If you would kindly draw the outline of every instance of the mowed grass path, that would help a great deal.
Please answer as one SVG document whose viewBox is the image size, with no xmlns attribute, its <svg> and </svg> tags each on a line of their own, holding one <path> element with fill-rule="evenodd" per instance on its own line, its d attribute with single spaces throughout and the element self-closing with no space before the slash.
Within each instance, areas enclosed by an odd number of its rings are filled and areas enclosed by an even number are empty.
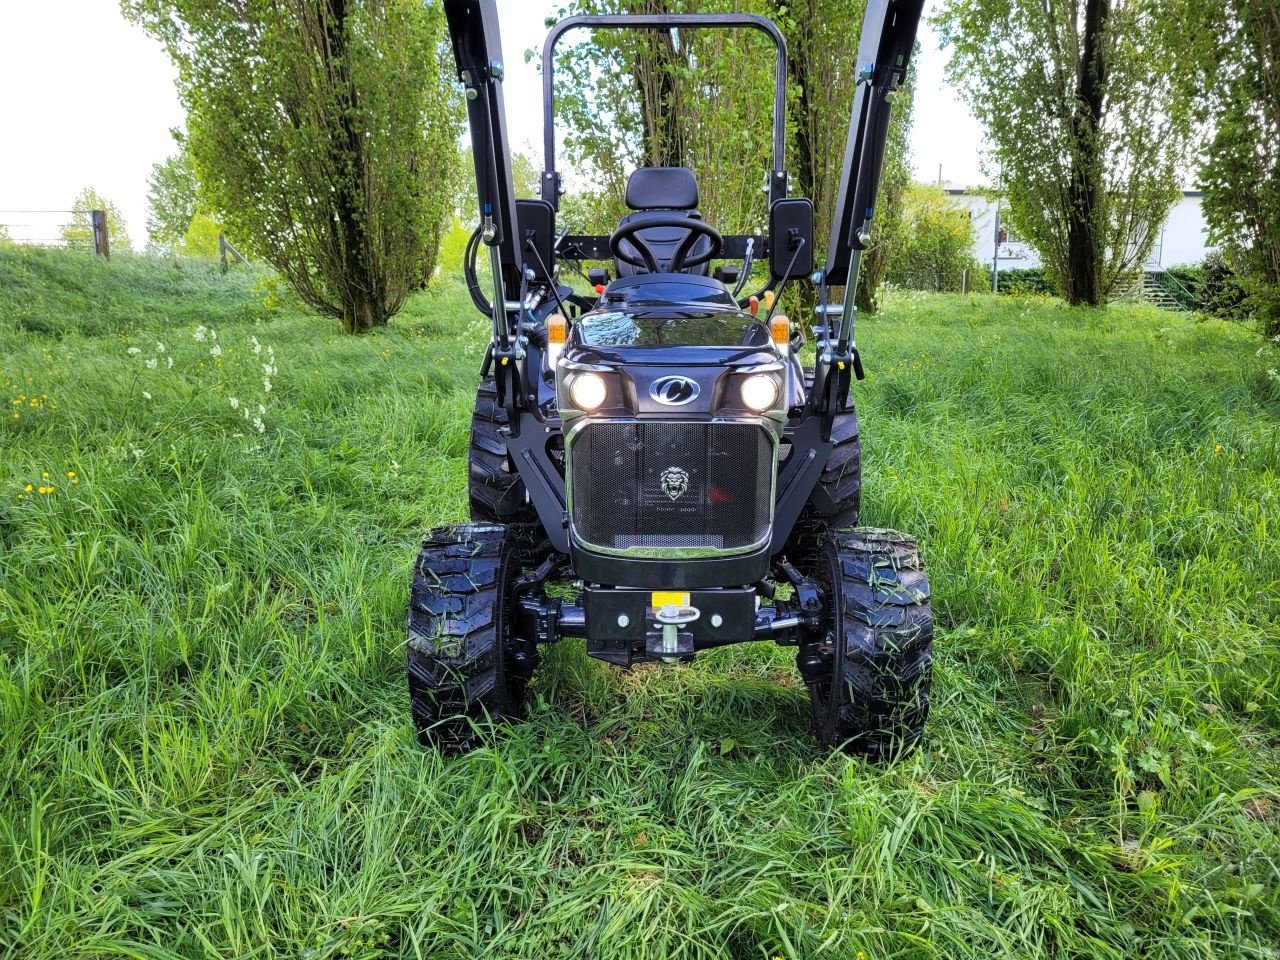
<svg viewBox="0 0 1280 960">
<path fill-rule="evenodd" d="M 763 646 L 727 650 L 688 667 L 612 672 L 567 644 L 543 660 L 530 717 L 471 755 L 447 760 L 419 748 L 407 723 L 402 641 L 409 570 L 424 529 L 464 519 L 468 409 L 486 329 L 455 281 L 417 298 L 387 331 L 356 340 L 274 297 L 261 276 L 0 249 L 0 955 L 27 958 L 824 958 L 1274 958 L 1280 937 L 1280 391 L 1267 373 L 1278 351 L 1243 329 L 1131 306 L 1088 312 L 1049 302 L 898 295 L 859 331 L 871 378 L 857 389 L 867 454 L 865 521 L 918 533 L 929 565 L 939 626 L 934 712 L 924 750 L 885 770 L 824 752 L 813 745 L 792 652 Z"/>
</svg>

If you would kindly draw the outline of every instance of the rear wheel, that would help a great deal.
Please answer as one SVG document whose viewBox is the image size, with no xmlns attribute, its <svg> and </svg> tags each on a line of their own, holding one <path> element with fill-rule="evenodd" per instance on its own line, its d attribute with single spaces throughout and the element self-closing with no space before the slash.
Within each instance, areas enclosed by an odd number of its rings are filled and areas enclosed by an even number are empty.
<svg viewBox="0 0 1280 960">
<path fill-rule="evenodd" d="M 933 650 L 933 629 L 928 583 L 914 539 L 894 531 L 863 528 L 830 532 L 812 558 L 814 577 L 826 591 L 829 614 L 827 631 L 819 643 L 800 647 L 799 662 L 810 692 L 814 731 L 822 743 L 874 761 L 889 760 L 910 750 L 920 739 L 928 711 Z"/>
<path fill-rule="evenodd" d="M 537 523 L 537 514 L 527 499 L 525 486 L 510 457 L 504 431 L 508 424 L 507 411 L 498 403 L 495 383 L 491 377 L 481 382 L 477 392 L 472 422 L 468 457 L 470 509 L 472 520 L 493 523 Z"/>
<path fill-rule="evenodd" d="M 836 413 L 833 420 L 831 435 L 833 450 L 797 523 L 797 535 L 803 538 L 810 538 L 827 530 L 856 526 L 860 517 L 861 493 L 861 453 L 859 423 L 855 407 L 851 396 L 846 402 L 846 408 Z M 806 393 L 813 390 L 812 373 L 806 375 Z"/>
<path fill-rule="evenodd" d="M 498 403 L 495 384 L 492 378 L 482 380 L 478 389 L 473 414 L 468 455 L 470 515 L 475 522 L 508 524 L 519 542 L 521 562 L 532 563 L 546 550 L 546 541 L 536 509 L 528 500 L 525 486 L 509 453 L 505 432 L 508 422 L 507 411 Z"/>
<path fill-rule="evenodd" d="M 475 746 L 478 725 L 488 719 L 512 718 L 521 715 L 527 679 L 534 665 L 521 645 L 514 643 L 510 628 L 511 587 L 519 572 L 516 560 L 517 540 L 504 525 L 472 524 L 435 529 L 426 539 L 415 566 L 408 623 L 408 684 L 413 720 L 421 743 L 454 752 Z"/>
</svg>

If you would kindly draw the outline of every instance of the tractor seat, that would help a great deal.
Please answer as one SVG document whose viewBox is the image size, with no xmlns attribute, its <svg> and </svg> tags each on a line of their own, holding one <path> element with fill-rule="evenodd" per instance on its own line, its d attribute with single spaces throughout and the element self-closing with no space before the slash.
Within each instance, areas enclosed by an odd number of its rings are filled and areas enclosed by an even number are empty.
<svg viewBox="0 0 1280 960">
<path fill-rule="evenodd" d="M 647 219 L 668 218 L 683 212 L 691 219 L 702 219 L 697 209 L 699 194 L 696 179 L 692 171 L 683 167 L 644 167 L 634 171 L 628 179 L 625 201 L 628 207 L 635 212 L 626 215 L 620 222 L 620 226 Z M 682 240 L 686 239 L 687 231 L 668 227 L 655 227 L 641 232 L 640 236 L 647 242 L 655 255 L 661 272 L 670 272 L 671 259 Z M 616 277 L 627 277 L 648 273 L 643 269 L 615 258 Z M 700 237 L 690 252 L 691 257 L 707 253 L 711 242 L 707 237 Z M 709 262 L 681 269 L 682 274 L 705 276 L 709 273 Z M 621 248 L 639 257 L 639 252 L 629 241 L 622 241 Z"/>
</svg>

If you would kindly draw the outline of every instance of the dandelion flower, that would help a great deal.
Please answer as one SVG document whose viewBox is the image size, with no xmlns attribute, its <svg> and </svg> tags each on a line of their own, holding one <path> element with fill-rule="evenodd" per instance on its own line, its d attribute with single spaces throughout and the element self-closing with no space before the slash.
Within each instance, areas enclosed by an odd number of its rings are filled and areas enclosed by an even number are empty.
<svg viewBox="0 0 1280 960">
<path fill-rule="evenodd" d="M 69 478 L 75 478 L 77 475 L 75 471 L 67 471 L 65 475 Z"/>
<path fill-rule="evenodd" d="M 24 488 L 26 492 L 32 492 L 34 488 L 32 484 L 28 483 Z"/>
</svg>

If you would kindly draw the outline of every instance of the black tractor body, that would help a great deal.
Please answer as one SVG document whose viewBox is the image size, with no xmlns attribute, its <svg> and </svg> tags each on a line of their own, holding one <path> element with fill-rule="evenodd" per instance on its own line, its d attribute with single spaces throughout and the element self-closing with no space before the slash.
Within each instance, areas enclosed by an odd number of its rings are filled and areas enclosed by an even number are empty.
<svg viewBox="0 0 1280 960">
<path fill-rule="evenodd" d="M 645 661 L 680 662 L 707 649 L 756 640 L 795 647 L 819 740 L 876 759 L 891 757 L 918 740 L 927 714 L 932 643 L 929 590 L 914 540 L 891 531 L 860 527 L 860 437 L 850 389 L 862 366 L 853 338 L 854 310 L 826 303 L 829 284 L 854 282 L 870 226 L 891 92 L 904 80 L 922 0 L 870 0 L 859 58 L 868 57 L 853 108 L 840 204 L 826 266 L 814 271 L 812 204 L 788 197 L 781 155 L 787 57 L 780 33 L 764 18 L 729 15 L 570 18 L 553 29 L 543 58 L 548 149 L 541 199 L 513 198 L 501 98 L 501 62 L 493 0 L 446 0 L 460 79 L 467 90 L 482 220 L 467 254 L 473 300 L 494 322 L 473 418 L 470 468 L 472 523 L 431 532 L 416 563 L 409 622 L 409 683 L 414 719 L 423 742 L 456 749 L 472 744 L 487 720 L 517 716 L 543 644 L 579 637 L 593 656 L 625 669 Z M 724 237 L 700 216 L 695 173 L 679 167 L 640 168 L 629 179 L 627 214 L 610 237 L 554 235 L 561 176 L 555 171 L 551 96 L 552 50 L 564 31 L 581 26 L 642 28 L 751 27 L 774 37 L 778 50 L 774 169 L 766 172 L 770 230 L 756 237 Z M 777 314 L 778 298 L 792 279 L 816 284 L 820 306 L 808 329 Z M 561 280 L 561 261 L 610 259 L 613 270 L 587 295 Z M 489 249 L 492 301 L 479 288 L 474 260 L 483 245 Z M 769 266 L 766 289 L 742 297 L 756 255 Z M 546 588 L 568 579 L 572 596 Z"/>
</svg>

